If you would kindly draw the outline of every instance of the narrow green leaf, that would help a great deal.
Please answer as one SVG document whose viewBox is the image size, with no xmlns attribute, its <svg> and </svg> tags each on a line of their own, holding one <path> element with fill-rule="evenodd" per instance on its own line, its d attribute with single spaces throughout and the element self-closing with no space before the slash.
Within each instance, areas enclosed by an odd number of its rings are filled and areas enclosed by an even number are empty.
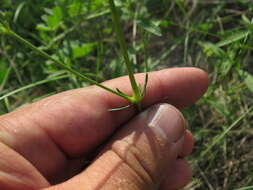
<svg viewBox="0 0 253 190">
<path fill-rule="evenodd" d="M 253 93 L 253 76 L 251 74 L 247 73 L 246 74 L 245 83 L 250 91 Z"/>
<path fill-rule="evenodd" d="M 106 14 L 110 13 L 110 9 L 105 9 L 101 11 L 102 10 L 100 10 L 92 13 L 87 16 L 86 17 L 87 20 L 94 19 L 94 18 L 102 16 Z"/>
<path fill-rule="evenodd" d="M 16 23 L 20 14 L 26 3 L 25 0 L 24 2 L 20 3 L 16 10 L 14 15 L 13 22 Z"/>
<path fill-rule="evenodd" d="M 44 32 L 51 31 L 51 28 L 50 28 L 44 24 L 38 24 L 36 27 L 37 30 L 42 31 L 46 31 Z"/>
<path fill-rule="evenodd" d="M 10 67 L 8 68 L 4 62 L 0 61 L 0 91 L 1 91 L 8 77 L 10 71 Z"/>
<path fill-rule="evenodd" d="M 248 17 L 244 14 L 242 15 L 242 19 L 245 23 L 250 24 L 250 21 Z"/>
<path fill-rule="evenodd" d="M 93 51 L 94 47 L 95 47 L 96 43 L 85 43 L 87 44 L 78 45 L 74 45 L 72 48 L 73 54 L 73 58 L 75 59 L 86 56 L 87 55 L 92 51 Z"/>
<path fill-rule="evenodd" d="M 224 57 L 226 53 L 219 47 L 215 44 L 208 42 L 198 42 L 201 47 L 202 45 L 203 49 L 203 50 L 207 57 L 217 56 L 220 57 Z"/>
<path fill-rule="evenodd" d="M 234 190 L 252 190 L 253 188 L 253 186 L 246 186 L 248 187 L 242 187 Z"/>
<path fill-rule="evenodd" d="M 162 34 L 161 30 L 159 26 L 161 23 L 161 21 L 159 21 L 152 19 L 154 20 L 143 19 L 139 19 L 138 21 L 137 19 L 137 24 L 145 30 L 157 36 L 162 36 Z"/>
<path fill-rule="evenodd" d="M 116 91 L 119 93 L 124 94 L 119 88 L 116 88 Z"/>
<path fill-rule="evenodd" d="M 148 82 L 149 76 L 147 72 L 145 75 L 145 81 L 143 90 L 142 95 L 145 96 L 147 89 Z"/>
<path fill-rule="evenodd" d="M 21 87 L 6 94 L 0 97 L 0 101 L 3 100 L 8 97 L 20 92 L 34 87 L 40 85 L 54 81 L 63 79 L 68 77 L 68 75 L 61 75 L 63 76 L 59 76 L 50 78 L 35 82 L 25 86 Z"/>
<path fill-rule="evenodd" d="M 108 111 L 112 112 L 117 111 L 122 111 L 127 109 L 131 107 L 132 106 L 134 105 L 131 104 L 123 107 L 110 109 Z"/>
<path fill-rule="evenodd" d="M 219 47 L 227 46 L 228 45 L 235 42 L 247 37 L 250 33 L 249 31 L 239 31 L 235 33 L 233 33 L 233 34 L 229 36 L 225 39 L 216 44 Z"/>
<path fill-rule="evenodd" d="M 206 102 L 211 106 L 220 114 L 224 117 L 226 118 L 227 117 L 230 115 L 229 111 L 227 110 L 223 103 L 219 102 L 215 99 L 206 99 Z"/>
</svg>

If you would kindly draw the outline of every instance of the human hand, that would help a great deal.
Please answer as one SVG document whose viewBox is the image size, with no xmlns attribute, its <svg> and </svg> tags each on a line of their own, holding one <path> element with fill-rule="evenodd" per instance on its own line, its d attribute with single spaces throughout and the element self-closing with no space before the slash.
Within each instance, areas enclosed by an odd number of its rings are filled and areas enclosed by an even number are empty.
<svg viewBox="0 0 253 190">
<path fill-rule="evenodd" d="M 183 158 L 191 153 L 193 146 L 193 139 L 191 133 L 185 130 L 185 122 L 181 114 L 175 107 L 182 108 L 191 105 L 206 91 L 208 84 L 207 76 L 203 71 L 193 68 L 176 68 L 149 73 L 150 78 L 146 96 L 143 102 L 143 106 L 148 109 L 134 117 L 134 109 L 130 108 L 123 111 L 109 112 L 108 109 L 125 106 L 127 102 L 123 99 L 94 86 L 65 92 L 52 96 L 0 117 L 0 150 L 1 154 L 0 167 L 0 190 L 25 190 L 42 189 L 46 190 L 117 189 L 137 190 L 146 189 L 157 189 L 162 190 L 169 189 L 177 189 L 188 183 L 191 178 L 191 169 Z M 127 77 L 118 78 L 104 83 L 111 88 L 119 88 L 124 92 L 132 93 Z M 87 158 L 96 150 L 100 150 L 93 162 L 83 171 Z M 139 74 L 136 78 L 139 82 L 143 81 L 143 76 Z M 107 138 L 108 142 L 104 143 Z"/>
</svg>

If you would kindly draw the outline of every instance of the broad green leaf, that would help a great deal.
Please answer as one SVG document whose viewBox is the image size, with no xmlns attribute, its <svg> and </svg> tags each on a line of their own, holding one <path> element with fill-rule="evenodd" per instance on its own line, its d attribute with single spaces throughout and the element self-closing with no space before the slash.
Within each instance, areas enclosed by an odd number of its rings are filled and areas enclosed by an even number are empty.
<svg viewBox="0 0 253 190">
<path fill-rule="evenodd" d="M 38 29 L 42 30 L 46 30 L 47 31 L 49 29 L 54 31 L 57 30 L 57 29 L 62 21 L 63 17 L 63 15 L 62 11 L 60 7 L 55 7 L 52 9 L 45 9 L 45 11 L 47 14 L 48 15 L 44 15 L 43 14 L 42 19 L 46 24 L 48 28 L 44 27 L 42 26 L 44 25 L 37 25 Z"/>
<path fill-rule="evenodd" d="M 201 29 L 199 30 L 205 31 L 209 31 L 213 26 L 213 24 L 209 23 L 201 23 L 197 26 Z"/>
<path fill-rule="evenodd" d="M 221 47 L 226 46 L 230 44 L 240 40 L 247 37 L 250 33 L 249 31 L 239 31 L 235 33 L 233 33 L 233 34 L 229 36 L 225 39 L 216 44 L 218 46 L 216 47 Z"/>
<path fill-rule="evenodd" d="M 6 28 L 0 23 L 0 34 L 3 34 L 7 32 Z"/>
<path fill-rule="evenodd" d="M 141 19 L 137 21 L 137 24 L 140 24 L 138 25 L 147 31 L 153 34 L 158 36 L 162 36 L 162 34 L 161 30 L 159 26 L 161 23 L 161 21 L 156 20 L 152 19 L 154 20 L 145 19 Z"/>
<path fill-rule="evenodd" d="M 93 51 L 95 44 L 96 43 L 85 43 L 87 44 L 77 45 L 72 46 L 73 56 L 74 60 L 75 59 L 88 55 L 91 51 Z"/>
<path fill-rule="evenodd" d="M 68 14 L 72 17 L 77 16 L 79 13 L 80 15 L 80 13 L 82 9 L 82 5 L 81 1 L 75 1 L 77 2 L 73 2 L 69 7 L 68 10 Z"/>
<path fill-rule="evenodd" d="M 63 17 L 63 15 L 62 11 L 60 7 L 56 7 L 54 8 L 53 9 L 53 15 L 56 19 L 59 23 L 62 19 Z"/>
<path fill-rule="evenodd" d="M 96 43 L 81 43 L 78 41 L 64 41 L 63 46 L 58 52 L 58 53 L 54 55 L 55 57 L 55 59 L 59 60 L 64 58 L 64 62 L 67 63 L 70 61 L 70 57 L 69 56 L 71 56 L 73 59 L 77 59 L 81 57 L 85 57 L 86 56 L 93 51 L 96 45 Z M 67 56 L 65 55 L 70 55 L 68 56 Z"/>
<path fill-rule="evenodd" d="M 48 17 L 48 23 L 49 27 L 53 28 L 57 28 L 61 21 L 63 16 L 62 12 L 60 7 L 56 7 L 53 9 L 53 13 L 52 15 Z"/>
<path fill-rule="evenodd" d="M 106 1 L 104 0 L 92 0 L 91 6 L 91 10 L 95 10 L 100 8 L 103 7 Z"/>
</svg>

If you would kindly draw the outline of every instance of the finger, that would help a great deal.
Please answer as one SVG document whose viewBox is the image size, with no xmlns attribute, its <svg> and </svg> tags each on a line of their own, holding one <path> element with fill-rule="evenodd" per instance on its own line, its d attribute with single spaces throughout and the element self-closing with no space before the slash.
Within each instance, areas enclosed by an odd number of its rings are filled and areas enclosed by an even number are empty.
<svg viewBox="0 0 253 190">
<path fill-rule="evenodd" d="M 185 122 L 180 112 L 170 105 L 166 104 L 160 104 L 155 106 L 154 106 L 138 116 L 125 125 L 123 129 L 119 131 L 113 139 L 93 164 L 91 164 L 87 170 L 67 182 L 48 189 L 52 190 L 64 188 L 73 190 L 78 189 L 81 187 L 86 187 L 86 189 L 108 189 L 112 190 L 121 189 L 135 190 L 148 189 L 157 189 L 159 185 L 166 173 L 175 162 L 179 152 L 183 144 L 185 129 Z"/>
<path fill-rule="evenodd" d="M 188 130 L 186 130 L 184 141 L 184 143 L 182 149 L 179 154 L 180 157 L 185 157 L 191 154 L 192 150 L 194 146 L 194 140 L 192 135 L 190 131 Z"/>
<path fill-rule="evenodd" d="M 182 159 L 178 159 L 173 165 L 171 169 L 172 170 L 169 170 L 167 174 L 160 187 L 160 190 L 176 190 L 181 188 L 185 186 L 191 181 L 192 177 L 192 171 L 189 165 L 186 160 Z"/>
<path fill-rule="evenodd" d="M 66 164 L 66 158 L 65 154 L 70 157 L 75 157 L 88 152 L 106 139 L 119 126 L 124 123 L 132 117 L 134 113 L 134 109 L 116 112 L 108 112 L 108 109 L 123 106 L 127 104 L 125 100 L 101 89 L 93 86 L 86 88 L 69 91 L 50 97 L 12 113 L 0 117 L 0 140 L 18 152 L 26 158 L 40 170 L 45 176 L 50 177 L 55 176 L 57 172 L 61 171 Z M 146 96 L 144 100 L 144 106 L 147 107 L 158 102 L 169 102 L 178 107 L 184 107 L 192 104 L 203 94 L 207 87 L 208 81 L 206 74 L 201 70 L 193 68 L 183 68 L 179 69 L 169 69 L 151 73 Z M 104 83 L 108 86 L 115 88 L 117 87 L 129 94 L 131 90 L 127 77 L 124 77 Z M 143 75 L 137 75 L 138 81 L 143 82 Z"/>
<path fill-rule="evenodd" d="M 42 188 L 50 186 L 49 185 L 49 184 L 39 172 L 26 160 L 20 155 L 16 152 L 11 149 L 7 146 L 2 143 L 0 143 L 0 151 L 1 155 L 0 166 L 0 189 L 3 190 L 33 190 Z"/>
<path fill-rule="evenodd" d="M 46 125 L 41 125 L 60 147 L 70 156 L 77 156 L 94 148 L 113 132 L 115 128 L 124 123 L 134 115 L 134 109 L 129 109 L 124 111 L 114 112 L 108 112 L 109 109 L 125 106 L 128 103 L 123 99 L 99 88 L 93 86 L 92 88 L 74 90 L 57 96 L 58 100 L 52 99 L 40 103 L 39 106 L 44 103 L 46 110 L 41 114 L 46 114 L 44 118 L 53 117 L 48 115 L 54 115 L 57 120 L 53 119 Z M 167 102 L 179 108 L 193 104 L 199 97 L 201 97 L 207 88 L 207 77 L 205 73 L 199 69 L 189 68 L 191 69 L 184 68 L 186 69 L 171 69 L 150 73 L 150 80 L 146 95 L 142 106 L 147 107 L 153 104 L 161 102 Z M 127 77 L 117 79 L 106 82 L 105 85 L 115 89 L 119 88 L 126 93 L 131 94 L 131 88 Z M 144 81 L 144 75 L 137 75 L 137 79 L 140 83 Z M 58 103 L 63 105 L 54 108 L 52 104 Z M 53 113 L 49 111 L 51 106 L 53 107 Z M 59 120 L 62 120 L 62 125 L 58 125 Z M 69 115 L 65 114 L 67 109 Z M 62 111 L 58 111 L 58 109 L 62 109 Z"/>
</svg>

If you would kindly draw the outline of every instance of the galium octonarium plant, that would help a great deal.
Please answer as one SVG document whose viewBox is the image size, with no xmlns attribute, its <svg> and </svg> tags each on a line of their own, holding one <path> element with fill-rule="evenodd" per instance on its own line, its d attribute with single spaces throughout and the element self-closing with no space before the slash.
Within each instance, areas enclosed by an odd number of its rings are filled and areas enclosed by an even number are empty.
<svg viewBox="0 0 253 190">
<path fill-rule="evenodd" d="M 118 89 L 112 89 L 103 85 L 81 73 L 71 68 L 66 64 L 56 59 L 52 56 L 45 52 L 46 51 L 41 50 L 31 43 L 19 35 L 11 29 L 9 25 L 6 21 L 4 13 L 0 11 L 0 32 L 5 35 L 9 36 L 17 40 L 24 45 L 28 47 L 40 55 L 56 64 L 69 72 L 82 79 L 92 84 L 102 88 L 112 93 L 125 99 L 129 102 L 128 106 L 121 108 L 115 108 L 110 111 L 115 111 L 125 109 L 130 106 L 134 106 L 139 113 L 142 109 L 141 102 L 145 95 L 147 86 L 148 78 L 148 74 L 146 73 L 144 86 L 142 86 L 136 82 L 134 74 L 134 66 L 129 57 L 128 53 L 127 46 L 120 21 L 120 17 L 116 6 L 115 5 L 114 0 L 108 0 L 109 5 L 112 17 L 112 20 L 117 39 L 120 47 L 121 53 L 124 59 L 124 63 L 128 74 L 132 89 L 132 95 L 128 95 Z"/>
</svg>

